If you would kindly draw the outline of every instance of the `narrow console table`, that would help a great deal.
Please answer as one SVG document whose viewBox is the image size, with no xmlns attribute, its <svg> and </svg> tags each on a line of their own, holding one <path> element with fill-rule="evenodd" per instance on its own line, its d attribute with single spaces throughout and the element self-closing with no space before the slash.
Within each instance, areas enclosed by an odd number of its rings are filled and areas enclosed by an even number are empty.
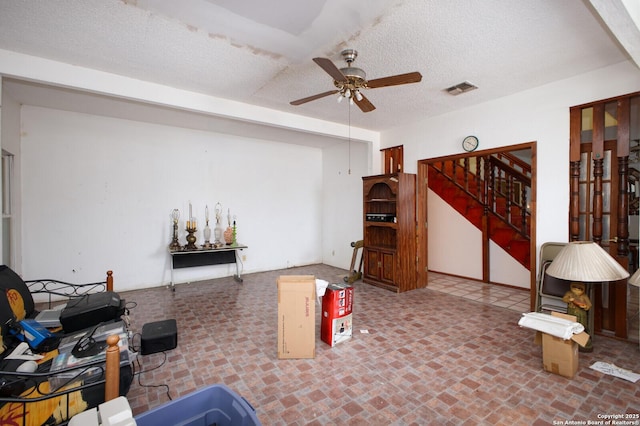
<svg viewBox="0 0 640 426">
<path fill-rule="evenodd" d="M 230 264 L 235 263 L 236 267 L 236 273 L 233 278 L 239 282 L 243 281 L 240 270 L 240 259 L 239 251 L 249 247 L 238 244 L 231 246 L 225 246 L 217 248 L 200 248 L 193 250 L 169 250 L 171 257 L 171 289 L 175 292 L 174 276 L 173 278 L 174 269 L 223 264 Z"/>
</svg>

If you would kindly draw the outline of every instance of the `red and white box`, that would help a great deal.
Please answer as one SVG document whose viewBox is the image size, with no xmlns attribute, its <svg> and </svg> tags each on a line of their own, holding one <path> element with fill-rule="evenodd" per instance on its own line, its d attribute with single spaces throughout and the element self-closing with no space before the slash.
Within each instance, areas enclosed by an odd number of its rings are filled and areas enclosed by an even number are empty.
<svg viewBox="0 0 640 426">
<path fill-rule="evenodd" d="M 322 298 L 321 340 L 333 347 L 339 343 L 350 339 L 353 334 L 352 314 L 354 287 L 349 284 L 329 284 Z"/>
</svg>

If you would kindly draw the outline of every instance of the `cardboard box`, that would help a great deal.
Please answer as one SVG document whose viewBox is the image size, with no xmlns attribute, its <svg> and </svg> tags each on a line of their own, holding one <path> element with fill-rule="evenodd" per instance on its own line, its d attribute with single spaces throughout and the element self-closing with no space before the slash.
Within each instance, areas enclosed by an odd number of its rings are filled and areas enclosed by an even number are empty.
<svg viewBox="0 0 640 426">
<path fill-rule="evenodd" d="M 278 293 L 278 320 L 277 353 L 279 359 L 304 358 L 315 358 L 315 301 L 316 285 L 314 276 L 302 276 L 290 275 L 288 276 L 280 276 L 277 281 Z"/>
<path fill-rule="evenodd" d="M 322 298 L 321 338 L 321 340 L 333 347 L 335 345 L 350 339 L 353 333 L 352 320 L 353 297 L 354 289 L 352 285 L 339 283 L 341 284 L 330 284 L 328 285 Z"/>
<path fill-rule="evenodd" d="M 573 378 L 577 372 L 579 363 L 578 351 L 578 345 L 583 346 L 588 342 L 589 336 L 587 333 L 583 332 L 578 334 L 574 334 L 571 339 L 566 340 L 544 333 L 538 333 L 541 335 L 543 366 L 544 370 L 556 374 L 569 378 Z M 572 321 L 576 321 L 576 317 L 570 315 L 552 312 L 551 315 Z"/>
</svg>

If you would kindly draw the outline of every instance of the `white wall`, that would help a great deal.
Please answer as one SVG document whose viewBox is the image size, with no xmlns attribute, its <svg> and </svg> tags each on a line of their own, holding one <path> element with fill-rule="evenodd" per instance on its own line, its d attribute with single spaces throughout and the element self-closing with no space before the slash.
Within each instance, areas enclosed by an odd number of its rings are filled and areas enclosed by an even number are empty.
<svg viewBox="0 0 640 426">
<path fill-rule="evenodd" d="M 531 286 L 531 276 L 530 271 L 519 263 L 514 258 L 491 240 L 489 248 L 490 267 L 489 270 L 490 281 L 493 283 L 504 284 L 511 286 L 529 289 Z"/>
<path fill-rule="evenodd" d="M 461 153 L 461 142 L 465 135 L 478 135 L 481 149 L 501 147 L 537 140 L 537 252 L 542 244 L 549 241 L 568 241 L 569 165 L 569 107 L 634 92 L 640 90 L 640 71 L 632 62 L 625 62 L 472 107 L 428 119 L 385 132 L 381 136 L 381 147 L 404 144 L 405 171 L 416 173 L 418 160 Z M 434 241 L 433 229 L 440 225 L 429 218 L 430 246 L 435 245 L 440 252 L 438 259 L 449 259 L 447 264 L 438 263 L 439 271 L 462 276 L 459 259 L 473 259 L 480 255 L 472 246 L 459 244 L 455 238 L 441 237 Z M 511 280 L 518 281 L 515 275 Z"/>
<path fill-rule="evenodd" d="M 205 205 L 212 211 L 217 202 L 237 216 L 239 242 L 247 245 L 244 273 L 322 262 L 322 151 L 317 148 L 248 139 L 220 134 L 37 107 L 24 106 L 22 112 L 23 273 L 27 277 L 65 277 L 77 282 L 95 279 L 97 271 L 114 270 L 117 289 L 122 290 L 167 284 L 170 279 L 167 246 L 171 239 L 170 211 L 178 207 L 181 212 L 180 241 L 184 243 L 184 221 L 190 200 L 199 223 L 198 244 L 203 242 L 202 233 Z M 235 272 L 233 266 L 221 265 L 176 270 L 175 279 L 180 282 L 230 275 Z"/>
<path fill-rule="evenodd" d="M 362 207 L 362 176 L 370 175 L 369 166 L 369 154 L 370 148 L 368 144 L 356 141 L 352 141 L 350 145 L 347 140 L 343 144 L 339 144 L 323 150 L 323 186 L 325 193 L 323 200 L 323 263 L 349 270 L 353 251 L 349 243 L 363 239 Z"/>
<path fill-rule="evenodd" d="M 482 236 L 480 231 L 470 222 L 456 211 L 433 191 L 429 190 L 427 196 L 427 201 L 429 208 L 429 223 L 434 225 L 428 228 L 428 237 L 429 269 L 433 271 L 453 274 L 478 280 L 482 280 L 482 257 L 476 254 L 482 252 Z M 453 254 L 447 250 L 441 250 L 440 245 L 444 241 L 456 241 L 460 254 Z M 455 271 L 450 267 L 455 264 Z M 468 253 L 473 255 L 464 255 Z"/>
</svg>

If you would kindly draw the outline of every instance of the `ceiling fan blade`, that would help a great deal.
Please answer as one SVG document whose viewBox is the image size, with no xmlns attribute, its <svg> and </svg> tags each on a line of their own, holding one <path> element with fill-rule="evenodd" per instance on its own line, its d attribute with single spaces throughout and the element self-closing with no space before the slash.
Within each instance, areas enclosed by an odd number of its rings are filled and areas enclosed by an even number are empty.
<svg viewBox="0 0 640 426">
<path fill-rule="evenodd" d="M 375 110 L 376 108 L 363 94 L 362 96 L 362 100 L 358 100 L 358 99 L 354 97 L 354 101 L 361 110 L 361 111 L 365 113 L 368 112 Z"/>
<path fill-rule="evenodd" d="M 312 60 L 317 64 L 336 81 L 341 82 L 346 81 L 346 78 L 333 62 L 330 59 L 326 58 L 317 57 Z"/>
<path fill-rule="evenodd" d="M 296 100 L 290 102 L 291 105 L 299 105 L 318 99 L 337 93 L 338 93 L 338 90 L 332 90 L 304 98 Z"/>
<path fill-rule="evenodd" d="M 380 78 L 378 79 L 370 80 L 366 83 L 368 88 L 375 88 L 414 83 L 420 82 L 423 76 L 418 72 L 412 72 L 410 73 L 402 74 Z"/>
</svg>

